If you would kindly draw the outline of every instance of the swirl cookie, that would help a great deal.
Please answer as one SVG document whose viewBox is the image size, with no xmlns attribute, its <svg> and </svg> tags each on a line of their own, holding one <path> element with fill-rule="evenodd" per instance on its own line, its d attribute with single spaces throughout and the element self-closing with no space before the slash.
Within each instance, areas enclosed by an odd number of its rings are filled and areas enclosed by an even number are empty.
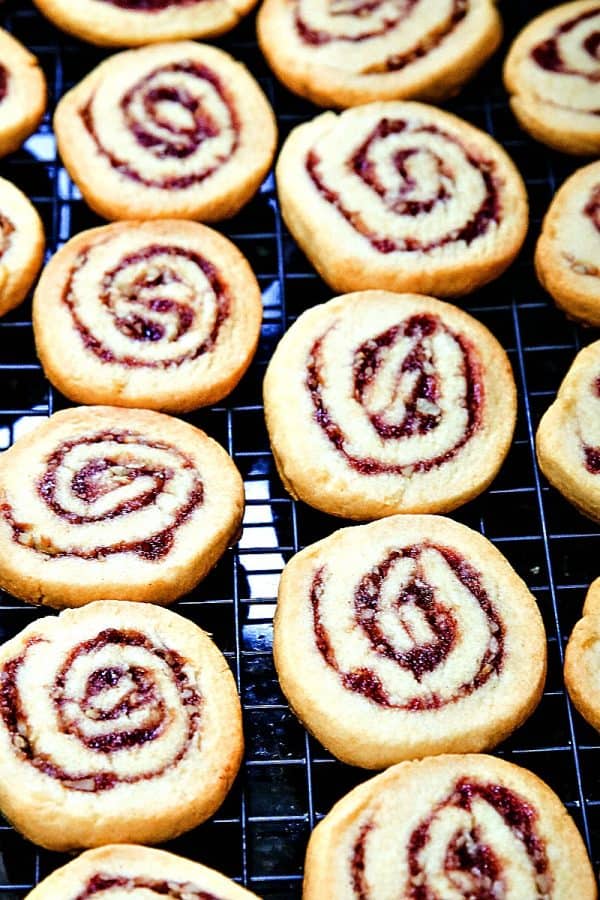
<svg viewBox="0 0 600 900">
<path fill-rule="evenodd" d="M 238 532 L 243 512 L 243 486 L 239 473 L 225 451 L 203 432 L 179 420 L 154 412 L 106 407 L 88 407 L 59 412 L 18 441 L 0 457 L 0 586 L 26 601 L 58 607 L 78 606 L 104 598 L 168 603 L 192 589 L 206 575 Z"/>
<path fill-rule="evenodd" d="M 36 7 L 58 27 L 81 39 L 98 45 L 111 47 L 136 46 L 171 40 L 214 37 L 230 30 L 252 9 L 257 0 L 78 0 L 77 4 L 66 0 L 35 0 Z"/>
<path fill-rule="evenodd" d="M 578 0 L 554 8 L 534 19 L 518 36 L 512 46 L 505 62 L 504 79 L 507 90 L 512 94 L 511 107 L 521 126 L 536 139 L 563 152 L 585 155 L 600 153 L 600 4 L 595 0 Z"/>
<path fill-rule="evenodd" d="M 18 149 L 26 138 L 34 132 L 42 119 L 46 105 L 46 81 L 37 59 L 24 46 L 5 30 L 0 30 L 0 157 Z"/>
<path fill-rule="evenodd" d="M 456 93 L 494 52 L 501 40 L 502 24 L 492 0 L 411 0 L 395 3 L 378 0 L 367 3 L 326 0 L 266 0 L 259 13 L 257 27 L 259 43 L 269 64 L 279 79 L 292 90 L 323 106 L 346 107 L 378 100 L 413 98 L 440 100 Z"/>
<path fill-rule="evenodd" d="M 501 554 L 484 537 L 451 520 L 429 516 L 397 516 L 367 525 L 343 529 L 297 554 L 286 566 L 280 584 L 274 630 L 274 656 L 281 686 L 293 710 L 323 745 L 347 764 L 381 769 L 405 759 L 450 752 L 478 751 L 497 745 L 529 716 L 541 698 L 546 672 L 546 637 L 535 599 Z"/>
<path fill-rule="evenodd" d="M 368 290 L 340 297 L 304 312 L 281 340 L 269 365 L 264 382 L 264 402 L 267 427 L 279 473 L 289 493 L 330 514 L 359 519 L 378 518 L 400 512 L 444 512 L 455 508 L 483 491 L 497 474 L 511 443 L 516 418 L 516 393 L 511 368 L 503 349 L 487 329 L 463 311 L 432 298 Z"/>
<path fill-rule="evenodd" d="M 556 794 L 531 772 L 500 759 L 482 755 L 451 755 L 399 764 L 359 786 L 339 801 L 312 834 L 307 851 L 303 900 L 381 900 L 397 896 L 411 900 L 496 900 L 565 900 L 571 898 L 594 900 L 597 896 L 594 874 L 578 830 Z"/>
<path fill-rule="evenodd" d="M 75 860 L 55 871 L 27 895 L 27 900 L 54 900 L 58 897 L 68 900 L 88 900 L 93 897 L 106 895 L 135 900 L 151 900 L 156 897 L 168 900 L 258 900 L 257 896 L 210 868 L 164 851 L 138 846 L 120 844 L 86 851 Z"/>
<path fill-rule="evenodd" d="M 222 399 L 235 387 L 251 362 L 258 340 L 262 316 L 261 292 L 250 267 L 236 247 L 221 235 L 197 223 L 173 220 L 118 223 L 80 233 L 59 250 L 44 270 L 34 297 L 33 319 L 38 353 L 48 378 L 64 395 L 80 403 L 102 403 L 184 412 Z"/>
<path fill-rule="evenodd" d="M 262 91 L 247 70 L 222 50 L 190 42 L 157 45 L 124 52 L 105 60 L 59 101 L 54 120 L 58 149 L 65 165 L 90 207 L 107 219 L 186 218 L 213 222 L 234 215 L 256 192 L 272 161 L 277 137 L 274 115 Z"/>
<path fill-rule="evenodd" d="M 18 305 L 24 299 L 36 277 L 43 260 L 45 238 L 42 222 L 36 210 L 26 196 L 9 181 L 0 177 L 0 315 L 4 314 Z"/>
<path fill-rule="evenodd" d="M 198 626 L 167 610 L 134 603 L 105 601 L 36 621 L 0 649 L 0 810 L 28 839 L 47 848 L 61 851 L 116 842 L 162 842 L 206 820 L 222 803 L 238 771 L 243 751 L 240 703 L 229 667 L 217 647 Z"/>
<path fill-rule="evenodd" d="M 582 618 L 577 622 L 567 645 L 565 656 L 564 674 L 565 682 L 570 698 L 583 717 L 595 728 L 600 731 L 600 579 L 596 579 L 590 586 L 583 609 Z"/>
<path fill-rule="evenodd" d="M 367 104 L 336 115 L 330 111 L 293 130 L 284 145 L 277 166 L 277 181 L 283 216 L 293 236 L 327 283 L 338 292 L 375 288 L 450 296 L 468 293 L 499 276 L 517 255 L 525 236 L 528 222 L 528 203 L 522 179 L 507 154 L 487 135 L 446 112 L 422 104 L 392 102 Z"/>
<path fill-rule="evenodd" d="M 550 483 L 564 495 L 566 499 L 588 517 L 600 522 L 600 340 L 583 349 L 578 354 L 561 385 L 556 398 L 542 418 L 536 436 L 537 458 L 542 471 Z"/>
<path fill-rule="evenodd" d="M 591 325 L 600 326 L 600 269 L 598 262 L 600 251 L 600 163 L 593 163 L 574 174 L 565 182 L 555 196 L 544 220 L 542 231 L 536 249 L 535 260 L 536 272 L 541 283 L 552 296 L 559 307 L 570 317 Z"/>
</svg>

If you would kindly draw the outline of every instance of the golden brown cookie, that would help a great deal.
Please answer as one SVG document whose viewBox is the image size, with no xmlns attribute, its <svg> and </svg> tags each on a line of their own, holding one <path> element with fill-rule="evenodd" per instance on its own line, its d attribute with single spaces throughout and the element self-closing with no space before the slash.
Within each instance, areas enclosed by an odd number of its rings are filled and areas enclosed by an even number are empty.
<svg viewBox="0 0 600 900">
<path fill-rule="evenodd" d="M 583 609 L 582 618 L 577 622 L 569 640 L 565 653 L 564 676 L 569 696 L 580 713 L 595 729 L 600 730 L 600 579 L 596 579 L 590 586 Z"/>
<path fill-rule="evenodd" d="M 108 407 L 82 407 L 59 412 L 20 439 L 0 457 L 0 586 L 26 601 L 58 607 L 78 606 L 99 599 L 132 600 L 168 603 L 192 589 L 206 575 L 238 533 L 243 513 L 243 486 L 240 475 L 226 452 L 203 432 L 182 421 L 154 412 Z"/>
<path fill-rule="evenodd" d="M 257 21 L 258 39 L 267 61 L 279 79 L 293 91 L 323 106 L 346 107 L 378 100 L 409 99 L 440 100 L 456 93 L 494 52 L 502 38 L 502 22 L 492 0 L 413 0 L 407 3 L 392 3 L 382 0 L 339 4 L 325 0 L 267 0 L 262 4 Z"/>
<path fill-rule="evenodd" d="M 538 278 L 560 308 L 570 317 L 591 325 L 600 326 L 600 163 L 593 163 L 577 172 L 565 181 L 555 196 L 544 220 L 542 231 L 536 248 L 535 263 Z"/>
<path fill-rule="evenodd" d="M 69 0 L 34 0 L 38 9 L 58 27 L 81 39 L 98 45 L 111 47 L 134 46 L 179 39 L 214 37 L 230 30 L 252 9 L 257 0 L 77 0 L 76 4 Z"/>
<path fill-rule="evenodd" d="M 359 786 L 338 802 L 312 834 L 307 852 L 303 900 L 384 900 L 401 897 L 412 900 L 462 900 L 502 898 L 506 900 L 597 900 L 596 882 L 581 836 L 560 800 L 548 786 L 529 771 L 500 759 L 483 755 L 450 755 L 399 764 Z"/>
<path fill-rule="evenodd" d="M 600 6 L 596 0 L 577 0 L 554 7 L 536 18 L 525 27 L 511 47 L 504 66 L 504 79 L 507 90 L 511 93 L 511 107 L 521 126 L 539 141 L 567 153 L 586 155 L 600 153 L 600 62 L 598 36 L 600 29 Z"/>
<path fill-rule="evenodd" d="M 274 632 L 274 658 L 281 686 L 293 710 L 320 742 L 345 763 L 379 770 L 405 759 L 451 752 L 477 751 L 493 747 L 516 729 L 534 710 L 542 695 L 546 671 L 546 636 L 536 601 L 499 551 L 479 533 L 443 517 L 402 515 L 342 530 L 300 552 L 286 565 L 280 582 Z"/>
<path fill-rule="evenodd" d="M 136 900 L 149 900 L 155 896 L 171 900 L 258 900 L 256 895 L 239 886 L 213 869 L 164 851 L 135 845 L 115 844 L 84 852 L 75 860 L 56 870 L 27 895 L 27 900 L 82 900 L 104 894 Z"/>
<path fill-rule="evenodd" d="M 28 839 L 47 848 L 61 851 L 123 842 L 160 843 L 206 820 L 222 803 L 238 771 L 243 751 L 240 701 L 227 662 L 205 632 L 191 622 L 167 610 L 136 603 L 105 601 L 38 620 L 0 648 L 0 810 Z"/>
<path fill-rule="evenodd" d="M 497 473 L 511 444 L 516 414 L 516 389 L 507 356 L 492 334 L 476 320 L 455 307 L 430 297 L 369 290 L 340 297 L 304 312 L 279 343 L 267 370 L 264 383 L 265 416 L 277 468 L 289 493 L 330 514 L 357 519 L 378 518 L 400 512 L 445 512 L 453 509 L 485 490 Z"/>
<path fill-rule="evenodd" d="M 0 157 L 18 149 L 26 138 L 34 132 L 43 117 L 46 105 L 46 80 L 36 57 L 9 33 L 0 28 Z"/>
<path fill-rule="evenodd" d="M 35 208 L 26 196 L 9 181 L 0 177 L 0 316 L 9 311 L 23 301 L 36 277 L 43 260 L 45 237 L 42 222 Z"/>
<path fill-rule="evenodd" d="M 34 295 L 33 318 L 37 350 L 48 379 L 74 402 L 139 407 L 180 412 L 217 402 L 233 390 L 251 362 L 259 337 L 262 314 L 261 292 L 249 264 L 235 246 L 220 234 L 197 223 L 180 220 L 118 223 L 80 233 L 61 248 L 45 268 Z"/>
<path fill-rule="evenodd" d="M 555 400 L 543 416 L 536 435 L 537 458 L 542 471 L 550 483 L 584 514 L 600 522 L 600 340 L 587 347 L 578 354 L 561 385 Z"/>
<path fill-rule="evenodd" d="M 277 182 L 284 219 L 295 239 L 327 283 L 337 292 L 375 288 L 450 296 L 468 293 L 499 276 L 517 255 L 526 234 L 528 219 L 527 198 L 522 180 L 512 161 L 492 138 L 449 113 L 421 104 L 389 101 L 369 104 L 336 115 L 330 111 L 294 129 L 284 144 L 277 166 Z"/>
<path fill-rule="evenodd" d="M 186 218 L 212 222 L 232 216 L 254 195 L 271 164 L 277 137 L 274 115 L 262 91 L 245 67 L 217 48 L 191 42 L 175 42 L 126 51 L 107 58 L 59 101 L 54 120 L 58 148 L 64 163 L 89 205 L 107 219 Z"/>
</svg>

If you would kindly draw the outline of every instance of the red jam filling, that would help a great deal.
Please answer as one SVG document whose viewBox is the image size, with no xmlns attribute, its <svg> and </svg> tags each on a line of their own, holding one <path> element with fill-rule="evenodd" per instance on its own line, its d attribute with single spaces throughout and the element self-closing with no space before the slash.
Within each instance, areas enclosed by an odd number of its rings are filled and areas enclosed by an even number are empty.
<svg viewBox="0 0 600 900">
<path fill-rule="evenodd" d="M 581 23 L 600 15 L 600 4 L 567 21 L 557 28 L 552 36 L 535 46 L 531 51 L 531 56 L 540 67 L 547 71 L 552 71 L 570 75 L 576 75 L 592 82 L 600 81 L 600 68 L 593 72 L 588 72 L 571 68 L 565 61 L 560 52 L 559 41 L 562 36 L 570 32 Z M 600 61 L 600 32 L 594 31 L 587 35 L 581 45 L 587 54 L 595 61 Z"/>
<path fill-rule="evenodd" d="M 424 696 L 414 696 L 397 705 L 390 699 L 378 675 L 366 666 L 346 672 L 340 665 L 321 615 L 321 603 L 326 575 L 325 566 L 318 569 L 313 578 L 310 597 L 316 645 L 325 662 L 338 673 L 345 688 L 385 707 L 409 710 L 438 709 L 473 693 L 501 671 L 504 657 L 504 626 L 487 593 L 476 570 L 454 550 L 433 544 L 424 543 L 393 551 L 358 583 L 354 595 L 354 623 L 366 637 L 373 652 L 396 663 L 400 667 L 411 672 L 417 682 L 442 665 L 455 647 L 458 636 L 458 624 L 452 612 L 429 583 L 420 562 L 422 551 L 432 549 L 440 553 L 457 578 L 473 597 L 485 616 L 490 634 L 488 645 L 482 656 L 476 673 L 469 681 L 459 685 L 449 697 L 443 698 L 434 692 Z M 414 646 L 407 650 L 398 650 L 387 636 L 380 624 L 381 599 L 386 579 L 396 563 L 405 558 L 415 560 L 416 566 L 412 580 L 400 591 L 393 604 L 401 617 L 404 608 L 414 607 L 426 622 L 433 636 L 431 640 L 421 643 L 414 639 Z M 409 627 L 403 620 L 403 626 L 410 633 Z"/>
<path fill-rule="evenodd" d="M 221 900 L 215 895 L 202 890 L 189 883 L 178 883 L 171 880 L 163 881 L 140 877 L 129 877 L 98 874 L 90 879 L 82 891 L 73 900 L 85 900 L 99 893 L 116 889 L 133 891 L 142 891 L 172 900 Z"/>
<path fill-rule="evenodd" d="M 158 12 L 175 7 L 185 7 L 194 5 L 202 0 L 103 0 L 122 9 L 137 12 L 153 13 Z"/>
<path fill-rule="evenodd" d="M 411 337 L 414 342 L 412 349 L 402 363 L 396 377 L 396 383 L 407 372 L 417 372 L 411 393 L 405 400 L 405 412 L 401 421 L 391 424 L 378 415 L 369 414 L 369 420 L 380 440 L 403 439 L 434 430 L 441 423 L 441 412 L 433 414 L 425 411 L 442 396 L 443 387 L 436 372 L 429 338 L 439 331 L 449 335 L 458 346 L 463 357 L 462 374 L 465 381 L 467 420 L 465 431 L 456 443 L 441 454 L 409 464 L 387 464 L 371 458 L 357 456 L 346 448 L 346 436 L 326 404 L 323 394 L 323 365 L 321 357 L 323 338 L 319 338 L 311 348 L 305 383 L 312 400 L 315 420 L 337 451 L 343 456 L 350 467 L 364 475 L 387 473 L 399 474 L 430 471 L 453 459 L 481 426 L 484 396 L 480 365 L 472 347 L 463 336 L 452 332 L 435 316 L 427 314 L 414 316 L 360 346 L 354 355 L 354 401 L 364 406 L 365 393 L 383 364 L 386 351 L 403 337 Z"/>
</svg>

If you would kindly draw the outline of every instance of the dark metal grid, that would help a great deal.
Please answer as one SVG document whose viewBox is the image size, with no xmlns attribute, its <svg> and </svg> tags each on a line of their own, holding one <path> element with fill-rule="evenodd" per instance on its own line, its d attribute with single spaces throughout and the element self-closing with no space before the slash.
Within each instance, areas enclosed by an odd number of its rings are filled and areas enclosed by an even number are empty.
<svg viewBox="0 0 600 900">
<path fill-rule="evenodd" d="M 277 477 L 263 423 L 260 389 L 265 366 L 282 331 L 304 309 L 331 296 L 283 227 L 271 175 L 253 202 L 222 229 L 249 258 L 262 286 L 265 314 L 259 353 L 248 375 L 226 403 L 187 417 L 219 440 L 233 456 L 244 477 L 248 501 L 243 538 L 196 590 L 173 607 L 211 632 L 232 665 L 243 701 L 247 750 L 243 771 L 228 799 L 213 820 L 170 844 L 169 849 L 214 866 L 272 900 L 300 897 L 303 856 L 310 829 L 347 790 L 370 775 L 337 762 L 297 723 L 279 689 L 271 657 L 272 617 L 280 569 L 295 551 L 344 524 L 289 499 Z M 539 601 L 548 633 L 549 671 L 544 697 L 534 716 L 495 752 L 536 772 L 556 790 L 581 828 L 597 871 L 600 857 L 600 737 L 573 710 L 563 689 L 562 668 L 564 644 L 580 612 L 585 589 L 598 572 L 594 556 L 600 534 L 599 528 L 578 514 L 539 476 L 533 448 L 535 430 L 576 352 L 598 334 L 572 325 L 554 307 L 535 280 L 531 257 L 542 217 L 557 186 L 582 163 L 550 151 L 525 136 L 511 118 L 499 73 L 509 39 L 534 15 L 553 4 L 534 1 L 503 5 L 507 36 L 501 52 L 449 108 L 495 136 L 511 154 L 526 180 L 531 204 L 531 231 L 521 256 L 506 275 L 462 304 L 494 332 L 510 354 L 519 390 L 519 419 L 514 445 L 492 489 L 454 515 L 490 538 L 523 576 Z M 49 255 L 72 234 L 101 222 L 84 205 L 57 159 L 49 115 L 23 150 L 0 162 L 0 174 L 16 182 L 32 199 L 45 222 Z M 68 403 L 46 383 L 34 352 L 29 301 L 0 321 L 0 450 L 41 417 Z M 49 82 L 51 111 L 62 94 L 106 55 L 58 32 L 24 2 L 8 1 L 3 24 L 39 56 Z M 30 845 L 0 819 L 0 897 L 16 900 L 67 858 Z M 275 107 L 282 135 L 318 111 L 275 83 L 257 49 L 252 18 L 218 43 L 246 63 L 259 79 Z M 0 641 L 9 638 L 42 613 L 0 593 Z"/>
</svg>

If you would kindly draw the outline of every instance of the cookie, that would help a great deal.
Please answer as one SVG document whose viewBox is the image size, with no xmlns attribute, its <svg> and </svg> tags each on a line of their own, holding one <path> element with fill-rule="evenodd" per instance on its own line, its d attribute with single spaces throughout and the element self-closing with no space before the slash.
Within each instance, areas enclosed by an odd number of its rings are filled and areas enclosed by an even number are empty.
<svg viewBox="0 0 600 900">
<path fill-rule="evenodd" d="M 214 37 L 230 30 L 252 9 L 257 0 L 79 0 L 76 4 L 66 0 L 34 0 L 38 9 L 58 27 L 81 39 L 101 46 L 118 47 L 136 46 L 171 40 Z"/>
<path fill-rule="evenodd" d="M 586 599 L 581 619 L 577 622 L 567 645 L 565 656 L 564 673 L 565 682 L 570 698 L 583 717 L 600 732 L 600 579 L 596 579 L 590 586 Z"/>
<path fill-rule="evenodd" d="M 598 34 L 600 30 L 600 6 L 596 0 L 578 0 L 557 6 L 534 19 L 517 37 L 510 49 L 504 68 L 504 83 L 511 96 L 511 107 L 522 128 L 538 140 L 562 152 L 584 155 L 600 153 L 600 57 L 598 53 Z"/>
<path fill-rule="evenodd" d="M 368 290 L 343 296 L 304 312 L 281 340 L 267 369 L 264 384 L 265 417 L 276 464 L 285 487 L 292 495 L 325 512 L 354 519 L 378 518 L 400 512 L 442 512 L 452 510 L 483 491 L 495 477 L 510 447 L 516 418 L 516 389 L 507 356 L 492 334 L 471 316 L 452 306 L 428 297 Z"/>
<path fill-rule="evenodd" d="M 66 167 L 92 209 L 107 219 L 186 218 L 213 222 L 234 215 L 255 193 L 268 170 L 274 154 L 277 134 L 273 112 L 260 88 L 245 67 L 217 48 L 190 42 L 175 42 L 126 51 L 107 58 L 59 101 L 54 120 L 58 149 Z"/>
<path fill-rule="evenodd" d="M 0 648 L 0 810 L 33 843 L 58 851 L 121 842 L 159 843 L 191 829 L 209 817 L 222 803 L 238 771 L 243 751 L 240 701 L 227 662 L 205 632 L 191 622 L 167 610 L 136 603 L 105 601 L 37 620 Z"/>
<path fill-rule="evenodd" d="M 517 900 L 563 900 L 576 897 L 580 900 L 596 900 L 595 877 L 579 832 L 557 795 L 533 773 L 503 760 L 483 755 L 449 755 L 399 764 L 364 783 L 342 798 L 312 833 L 307 853 L 303 900 L 379 900 L 394 897 L 416 900 L 444 900 L 466 898 Z"/>
<path fill-rule="evenodd" d="M 59 412 L 24 436 L 0 457 L 0 586 L 23 600 L 58 608 L 79 606 L 94 600 L 104 599 L 170 602 L 195 587 L 238 534 L 243 513 L 243 485 L 239 473 L 225 451 L 196 427 L 159 413 L 108 407 L 87 407 Z"/>
<path fill-rule="evenodd" d="M 43 260 L 45 237 L 42 222 L 36 210 L 27 197 L 9 181 L 0 177 L 0 315 L 5 314 L 24 300 L 37 275 Z"/>
<path fill-rule="evenodd" d="M 58 896 L 66 900 L 86 900 L 105 891 L 134 900 L 155 897 L 162 897 L 168 900 L 258 900 L 257 896 L 236 884 L 216 871 L 200 864 L 164 851 L 135 845 L 114 844 L 84 852 L 75 860 L 55 871 L 42 882 L 27 896 L 27 900 L 55 900 Z"/>
<path fill-rule="evenodd" d="M 284 144 L 277 166 L 277 182 L 284 220 L 295 239 L 329 286 L 339 292 L 375 288 L 450 296 L 468 293 L 499 276 L 517 255 L 527 231 L 528 207 L 524 184 L 512 161 L 492 138 L 449 113 L 421 104 L 389 101 L 361 106 L 337 115 L 329 111 L 294 129 Z"/>
<path fill-rule="evenodd" d="M 480 751 L 494 746 L 515 730 L 531 713 L 541 699 L 546 673 L 546 636 L 535 599 L 498 550 L 481 535 L 449 519 L 431 516 L 396 516 L 366 525 L 343 529 L 301 551 L 285 566 L 279 589 L 274 632 L 274 656 L 281 687 L 295 713 L 318 740 L 345 763 L 379 770 L 405 759 L 450 752 Z"/>
<path fill-rule="evenodd" d="M 591 325 L 600 326 L 600 269 L 598 262 L 600 251 L 600 163 L 593 163 L 574 174 L 565 182 L 555 196 L 544 220 L 542 231 L 536 248 L 535 259 L 536 272 L 541 283 L 552 296 L 557 304 L 569 317 Z"/>
<path fill-rule="evenodd" d="M 600 522 L 600 340 L 580 351 L 560 387 L 556 399 L 542 417 L 536 436 L 536 448 L 539 465 L 546 478 L 571 503 L 585 515 Z"/>
<path fill-rule="evenodd" d="M 441 100 L 458 92 L 497 48 L 502 36 L 502 22 L 492 0 L 444 0 L 433 3 L 427 0 L 391 4 L 383 0 L 360 4 L 335 5 L 318 0 L 267 0 L 261 7 L 257 21 L 258 40 L 267 61 L 279 79 L 291 90 L 323 106 L 346 107 L 381 100 L 418 98 L 426 100 Z"/>
<path fill-rule="evenodd" d="M 0 157 L 19 149 L 22 144 L 37 128 L 44 114 L 47 96 L 46 82 L 37 58 L 7 31 L 0 28 Z"/>
<path fill-rule="evenodd" d="M 62 247 L 45 268 L 34 295 L 33 318 L 37 349 L 48 379 L 71 400 L 82 403 L 102 403 L 182 412 L 219 401 L 233 390 L 250 364 L 258 341 L 262 316 L 261 292 L 249 264 L 235 246 L 220 234 L 197 223 L 180 220 L 118 223 L 82 232 Z"/>
</svg>

